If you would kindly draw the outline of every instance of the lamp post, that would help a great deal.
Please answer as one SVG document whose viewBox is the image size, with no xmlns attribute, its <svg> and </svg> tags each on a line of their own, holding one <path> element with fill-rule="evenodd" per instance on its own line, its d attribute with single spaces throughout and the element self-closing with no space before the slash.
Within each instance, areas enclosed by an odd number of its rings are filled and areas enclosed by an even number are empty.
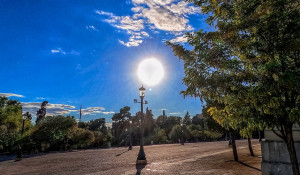
<svg viewBox="0 0 300 175">
<path fill-rule="evenodd" d="M 22 114 L 22 126 L 21 137 L 22 141 L 21 139 L 21 145 L 20 145 L 19 145 L 17 154 L 16 161 L 22 160 L 22 148 L 21 146 L 23 143 L 23 137 L 22 139 L 24 131 L 24 127 L 26 119 L 27 119 L 31 120 L 32 118 L 30 113 L 29 112 L 25 112 L 27 113 Z"/>
<path fill-rule="evenodd" d="M 139 94 L 141 101 L 139 102 L 135 99 L 134 98 L 134 103 L 140 103 L 141 105 L 141 110 L 140 114 L 141 122 L 141 129 L 140 127 L 141 133 L 140 148 L 137 159 L 136 164 L 140 165 L 144 165 L 147 164 L 146 156 L 144 152 L 144 126 L 143 109 L 143 104 L 148 104 L 148 102 L 146 101 L 144 102 L 145 93 L 146 89 L 142 86 L 143 87 L 139 88 Z"/>
<path fill-rule="evenodd" d="M 184 145 L 184 141 L 183 134 L 184 136 L 183 127 L 183 123 L 181 123 L 181 145 Z"/>
<path fill-rule="evenodd" d="M 129 146 L 128 150 L 132 150 L 132 120 L 129 120 Z"/>
</svg>

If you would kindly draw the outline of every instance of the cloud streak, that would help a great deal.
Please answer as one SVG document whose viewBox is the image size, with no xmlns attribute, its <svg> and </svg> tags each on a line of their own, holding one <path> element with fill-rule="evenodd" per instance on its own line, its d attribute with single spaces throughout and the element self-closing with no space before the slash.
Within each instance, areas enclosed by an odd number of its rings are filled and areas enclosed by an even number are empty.
<svg viewBox="0 0 300 175">
<path fill-rule="evenodd" d="M 82 109 L 81 111 L 83 116 L 84 115 L 92 115 L 103 114 L 107 115 L 108 114 L 113 114 L 116 112 L 110 111 L 103 111 L 106 109 L 103 107 L 87 107 L 86 109 Z M 77 110 L 78 114 L 80 111 L 81 110 Z"/>
<path fill-rule="evenodd" d="M 9 93 L 0 93 L 0 96 L 11 97 L 15 97 L 24 98 L 25 96 L 19 94 Z"/>
<path fill-rule="evenodd" d="M 66 104 L 58 104 L 48 103 L 46 107 L 46 115 L 48 116 L 63 115 L 72 113 L 76 113 L 79 114 L 80 112 L 80 110 L 75 108 L 75 106 Z M 102 114 L 106 115 L 110 114 L 114 114 L 116 112 L 110 111 L 103 111 L 106 109 L 103 107 L 88 107 L 86 108 L 81 110 L 83 116 L 84 115 L 93 115 Z M 41 106 L 41 102 L 22 102 L 23 112 L 29 112 L 33 115 L 35 116 L 37 111 L 39 110 Z"/>
</svg>

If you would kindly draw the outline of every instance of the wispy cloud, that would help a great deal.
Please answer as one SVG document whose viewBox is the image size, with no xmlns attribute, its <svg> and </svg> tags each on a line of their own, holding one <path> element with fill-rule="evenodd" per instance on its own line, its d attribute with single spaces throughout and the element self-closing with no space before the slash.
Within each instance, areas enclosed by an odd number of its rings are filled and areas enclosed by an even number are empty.
<svg viewBox="0 0 300 175">
<path fill-rule="evenodd" d="M 70 54 L 68 55 L 73 55 L 77 56 L 81 54 L 79 52 L 75 50 L 71 50 L 67 52 L 68 51 L 65 51 L 61 48 L 54 48 L 56 49 L 52 49 L 50 50 L 51 54 L 56 54 L 65 55 Z"/>
<path fill-rule="evenodd" d="M 9 93 L 0 93 L 0 96 L 11 97 L 15 97 L 24 98 L 25 96 L 19 94 Z"/>
<path fill-rule="evenodd" d="M 99 30 L 94 27 L 96 26 L 90 25 L 88 26 L 86 26 L 87 31 L 88 30 L 97 31 Z"/>
<path fill-rule="evenodd" d="M 43 100 L 47 98 L 41 97 L 36 97 L 37 100 Z"/>
<path fill-rule="evenodd" d="M 75 107 L 75 106 L 70 105 L 66 104 L 56 104 L 48 103 L 46 107 L 47 113 L 47 115 L 51 116 L 56 115 L 61 115 L 68 114 L 73 111 L 71 110 L 76 108 Z M 23 112 L 27 112 L 27 111 L 34 115 L 35 115 L 38 110 L 39 110 L 41 106 L 41 102 L 22 102 Z"/>
<path fill-rule="evenodd" d="M 65 55 L 67 53 L 60 48 L 55 48 L 57 49 L 52 49 L 51 52 L 53 54 L 61 54 Z"/>
<path fill-rule="evenodd" d="M 184 34 L 183 36 L 179 36 L 169 41 L 172 43 L 183 43 L 187 42 L 187 38 Z"/>
<path fill-rule="evenodd" d="M 183 113 L 178 112 L 173 112 L 171 113 L 167 113 L 170 115 L 179 115 Z"/>
<path fill-rule="evenodd" d="M 95 12 L 100 15 L 107 17 L 102 21 L 106 22 L 119 29 L 127 31 L 127 33 L 131 35 L 129 41 L 125 42 L 121 40 L 119 40 L 120 43 L 128 47 L 140 45 L 143 41 L 144 38 L 149 37 L 149 35 L 147 32 L 146 35 L 140 34 L 147 29 L 151 30 L 156 34 L 158 29 L 162 31 L 171 32 L 175 36 L 182 35 L 183 32 L 192 31 L 193 27 L 189 23 L 188 16 L 200 12 L 200 8 L 194 6 L 190 3 L 185 1 L 175 0 L 132 0 L 133 8 L 131 9 L 134 14 L 131 16 L 117 16 L 110 12 L 101 11 L 97 10 Z M 181 38 L 176 38 L 178 39 L 173 41 L 185 42 L 183 35 Z"/>
<path fill-rule="evenodd" d="M 86 108 L 81 110 L 82 114 L 85 115 L 92 115 L 103 114 L 107 115 L 108 114 L 113 114 L 116 112 L 110 111 L 103 111 L 106 109 L 103 107 L 88 107 Z M 80 110 L 77 110 L 78 114 Z"/>
</svg>

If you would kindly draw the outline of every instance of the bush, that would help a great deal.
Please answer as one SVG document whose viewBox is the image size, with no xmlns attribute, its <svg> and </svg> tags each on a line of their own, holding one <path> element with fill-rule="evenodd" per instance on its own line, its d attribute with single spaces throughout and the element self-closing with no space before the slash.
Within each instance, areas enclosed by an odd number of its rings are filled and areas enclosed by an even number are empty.
<svg viewBox="0 0 300 175">
<path fill-rule="evenodd" d="M 166 133 L 164 129 L 156 128 L 154 131 L 154 133 L 152 137 L 152 141 L 155 143 L 167 143 L 167 137 Z"/>
</svg>

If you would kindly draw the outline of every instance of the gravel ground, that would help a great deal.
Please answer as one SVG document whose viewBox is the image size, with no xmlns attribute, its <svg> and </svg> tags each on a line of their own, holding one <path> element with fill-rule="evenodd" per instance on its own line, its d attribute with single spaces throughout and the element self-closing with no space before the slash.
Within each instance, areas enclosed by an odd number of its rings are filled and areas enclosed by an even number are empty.
<svg viewBox="0 0 300 175">
<path fill-rule="evenodd" d="M 237 143 L 240 162 L 233 162 L 232 149 L 228 146 L 228 142 L 213 142 L 187 143 L 183 146 L 179 144 L 155 145 L 144 147 L 148 163 L 146 166 L 136 166 L 135 162 L 138 153 L 139 147 L 135 146 L 130 152 L 125 148 L 95 149 L 58 153 L 53 153 L 29 158 L 25 158 L 21 161 L 15 162 L 11 160 L 0 162 L 0 174 L 8 175 L 17 174 L 43 174 L 47 175 L 58 174 L 82 175 L 85 174 L 92 175 L 105 174 L 109 175 L 132 174 L 186 174 L 217 175 L 252 175 L 261 174 L 261 158 L 260 145 L 257 140 L 253 140 L 253 146 L 255 157 L 249 156 L 249 151 L 247 147 L 247 140 L 239 140 Z"/>
</svg>

